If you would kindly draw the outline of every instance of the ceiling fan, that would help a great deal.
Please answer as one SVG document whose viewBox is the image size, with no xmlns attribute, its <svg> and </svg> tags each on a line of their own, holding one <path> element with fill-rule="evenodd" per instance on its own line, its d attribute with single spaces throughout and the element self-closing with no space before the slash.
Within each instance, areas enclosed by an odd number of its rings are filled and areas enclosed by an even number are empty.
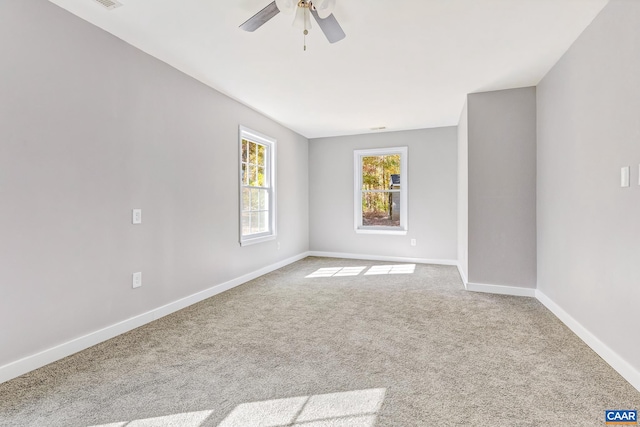
<svg viewBox="0 0 640 427">
<path fill-rule="evenodd" d="M 344 32 L 332 13 L 335 6 L 335 0 L 275 0 L 264 8 L 240 26 L 240 28 L 246 31 L 253 32 L 280 12 L 289 14 L 295 12 L 294 26 L 303 29 L 303 33 L 306 37 L 311 26 L 309 15 L 313 15 L 318 25 L 330 43 L 338 42 L 346 37 Z"/>
</svg>

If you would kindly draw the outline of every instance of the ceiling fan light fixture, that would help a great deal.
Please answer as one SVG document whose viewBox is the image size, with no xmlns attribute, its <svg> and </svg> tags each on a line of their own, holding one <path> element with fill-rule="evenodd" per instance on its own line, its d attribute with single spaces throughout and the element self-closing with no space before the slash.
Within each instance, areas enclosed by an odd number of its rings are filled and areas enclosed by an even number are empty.
<svg viewBox="0 0 640 427">
<path fill-rule="evenodd" d="M 293 23 L 294 28 L 305 30 L 305 31 L 311 29 L 312 27 L 310 19 L 310 15 L 309 8 L 308 4 L 301 2 L 298 5 Z"/>
</svg>

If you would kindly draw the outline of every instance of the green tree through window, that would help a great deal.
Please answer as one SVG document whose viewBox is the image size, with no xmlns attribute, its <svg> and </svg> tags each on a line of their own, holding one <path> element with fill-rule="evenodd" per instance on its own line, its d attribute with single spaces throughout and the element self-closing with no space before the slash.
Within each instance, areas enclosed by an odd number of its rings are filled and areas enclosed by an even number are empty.
<svg viewBox="0 0 640 427">
<path fill-rule="evenodd" d="M 399 186 L 393 184 L 392 179 L 392 175 L 400 176 L 400 163 L 401 159 L 400 154 L 392 154 L 390 155 L 366 156 L 362 158 L 362 222 L 363 226 L 400 226 L 400 220 L 399 215 L 394 215 L 393 209 L 400 209 L 399 203 L 394 203 L 394 194 L 400 194 Z"/>
</svg>

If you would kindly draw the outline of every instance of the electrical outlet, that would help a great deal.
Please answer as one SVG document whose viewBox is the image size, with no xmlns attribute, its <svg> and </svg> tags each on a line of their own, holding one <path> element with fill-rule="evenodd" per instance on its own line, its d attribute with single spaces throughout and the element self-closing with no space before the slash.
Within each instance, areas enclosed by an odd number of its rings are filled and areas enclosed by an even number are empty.
<svg viewBox="0 0 640 427">
<path fill-rule="evenodd" d="M 137 288 L 142 286 L 142 274 L 141 272 L 137 272 L 132 274 L 132 288 Z"/>
<path fill-rule="evenodd" d="M 416 239 L 411 239 L 410 242 L 411 246 L 416 246 L 417 242 Z"/>
<path fill-rule="evenodd" d="M 137 225 L 142 223 L 142 210 L 140 209 L 133 209 L 132 212 L 132 223 Z"/>
</svg>

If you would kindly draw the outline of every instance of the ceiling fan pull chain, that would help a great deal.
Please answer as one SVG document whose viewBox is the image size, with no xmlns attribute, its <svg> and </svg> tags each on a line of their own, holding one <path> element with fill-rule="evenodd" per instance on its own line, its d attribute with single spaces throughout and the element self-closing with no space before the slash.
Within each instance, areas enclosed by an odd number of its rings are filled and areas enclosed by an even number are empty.
<svg viewBox="0 0 640 427">
<path fill-rule="evenodd" d="M 305 29 L 303 33 L 303 44 L 304 44 L 303 48 L 305 48 L 302 50 L 306 51 L 306 35 L 308 34 L 308 30 Z"/>
</svg>

